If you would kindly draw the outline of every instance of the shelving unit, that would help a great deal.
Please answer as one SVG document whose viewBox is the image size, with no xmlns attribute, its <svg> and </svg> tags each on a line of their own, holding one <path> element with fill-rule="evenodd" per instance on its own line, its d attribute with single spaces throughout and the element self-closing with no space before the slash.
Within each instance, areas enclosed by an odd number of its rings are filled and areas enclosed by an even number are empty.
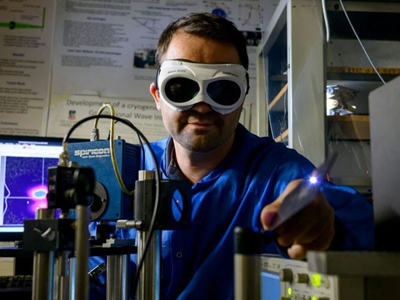
<svg viewBox="0 0 400 300">
<path fill-rule="evenodd" d="M 258 89 L 259 135 L 268 135 L 296 150 L 312 161 L 315 165 L 319 165 L 330 151 L 339 151 L 339 158 L 331 172 L 333 181 L 338 184 L 351 185 L 365 194 L 371 193 L 371 170 L 368 99 L 369 92 L 379 87 L 382 83 L 362 50 L 343 12 L 339 1 L 326 1 L 331 40 L 326 44 L 326 34 L 321 1 L 296 0 L 266 1 L 271 3 L 276 2 L 276 8 L 263 32 L 263 39 L 258 48 Z M 382 77 L 387 82 L 400 75 L 400 1 L 395 0 L 369 1 L 359 1 L 343 0 L 348 15 Z M 326 99 L 326 89 L 327 85 L 339 85 L 356 91 L 356 110 L 354 115 L 340 116 L 327 116 Z"/>
<path fill-rule="evenodd" d="M 339 151 L 339 157 L 331 173 L 331 179 L 334 183 L 352 186 L 369 198 L 372 197 L 370 136 L 368 94 L 383 84 L 373 69 L 355 36 L 343 11 L 339 1 L 327 1 L 328 16 L 331 38 L 327 51 L 327 85 L 339 85 L 357 91 L 355 103 L 357 107 L 354 115 L 328 117 L 328 129 L 327 133 L 328 151 Z M 397 29 L 400 24 L 400 1 L 347 1 L 343 2 L 349 17 L 358 35 L 384 81 L 387 82 L 400 75 L 400 33 Z"/>
<path fill-rule="evenodd" d="M 335 115 L 327 117 L 328 123 L 328 132 L 334 133 L 335 129 L 333 127 L 337 126 L 336 132 L 342 132 L 341 139 L 346 140 L 370 140 L 369 115 L 351 115 L 341 116 Z M 332 140 L 336 138 L 328 135 L 328 140 Z"/>
<path fill-rule="evenodd" d="M 283 142 L 311 160 L 314 164 L 318 165 L 324 160 L 326 152 L 325 132 L 326 134 L 325 107 L 324 99 L 325 91 L 325 69 L 320 67 L 324 65 L 324 49 L 322 23 L 321 3 L 307 0 L 281 0 L 277 5 L 275 11 L 263 33 L 263 40 L 258 47 L 258 68 L 260 76 L 264 78 L 264 81 L 259 80 L 259 121 L 268 120 L 268 126 L 259 125 L 259 135 L 268 134 L 276 140 Z"/>
</svg>

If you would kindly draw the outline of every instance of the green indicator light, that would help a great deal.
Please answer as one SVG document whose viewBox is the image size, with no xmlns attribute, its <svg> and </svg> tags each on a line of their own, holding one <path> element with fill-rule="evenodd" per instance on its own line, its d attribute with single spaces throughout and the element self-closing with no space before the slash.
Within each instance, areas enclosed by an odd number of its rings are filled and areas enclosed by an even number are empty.
<svg viewBox="0 0 400 300">
<path fill-rule="evenodd" d="M 318 297 L 314 296 L 313 297 L 312 295 L 311 300 L 318 300 Z"/>
<path fill-rule="evenodd" d="M 316 273 L 312 275 L 311 279 L 312 285 L 316 287 L 320 287 L 321 285 L 321 275 L 317 273 Z"/>
<path fill-rule="evenodd" d="M 288 287 L 287 292 L 290 296 L 292 293 L 292 292 L 291 288 L 289 288 Z"/>
</svg>

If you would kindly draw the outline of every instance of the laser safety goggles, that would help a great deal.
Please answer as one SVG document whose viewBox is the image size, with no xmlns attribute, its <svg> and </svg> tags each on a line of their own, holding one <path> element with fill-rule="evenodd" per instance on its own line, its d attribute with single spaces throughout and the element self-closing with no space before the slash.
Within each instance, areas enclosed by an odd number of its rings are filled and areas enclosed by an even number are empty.
<svg viewBox="0 0 400 300">
<path fill-rule="evenodd" d="M 171 108 L 178 111 L 182 111 L 187 110 L 197 103 L 204 102 L 210 105 L 214 111 L 224 115 L 233 112 L 242 104 L 249 89 L 248 80 L 248 74 L 243 66 L 238 64 L 213 64 L 195 63 L 182 60 L 166 60 L 157 71 L 156 83 L 156 87 L 159 91 L 161 99 Z"/>
</svg>

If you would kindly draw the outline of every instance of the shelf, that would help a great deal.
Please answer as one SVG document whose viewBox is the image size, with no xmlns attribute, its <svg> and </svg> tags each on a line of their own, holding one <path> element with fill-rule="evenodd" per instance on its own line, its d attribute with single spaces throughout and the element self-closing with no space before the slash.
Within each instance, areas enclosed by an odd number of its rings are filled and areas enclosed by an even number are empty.
<svg viewBox="0 0 400 300">
<path fill-rule="evenodd" d="M 387 12 L 357 11 L 348 11 L 352 8 L 346 8 L 349 17 L 361 40 L 385 40 L 400 41 L 400 31 L 397 29 L 400 28 L 400 13 L 397 11 Z M 330 29 L 332 38 L 355 39 L 355 36 L 342 10 L 340 4 L 337 8 L 337 10 L 328 10 L 328 16 Z M 399 4 L 391 4 L 397 10 L 400 8 Z M 344 7 L 348 7 L 348 1 L 347 0 Z M 380 4 L 388 6 L 387 2 Z M 365 4 L 359 4 L 360 7 Z"/>
<path fill-rule="evenodd" d="M 381 81 L 375 72 L 372 67 L 349 67 L 347 66 L 343 67 L 333 66 L 335 67 L 329 66 L 331 67 L 327 67 L 327 80 L 332 80 L 355 81 Z M 389 81 L 400 75 L 400 68 L 377 68 L 379 73 L 385 81 Z"/>
<path fill-rule="evenodd" d="M 365 115 L 350 115 L 340 116 L 334 115 L 336 116 L 328 116 L 328 121 L 341 122 L 369 122 L 369 116 Z"/>
<path fill-rule="evenodd" d="M 327 116 L 328 126 L 328 136 L 329 140 L 337 140 L 337 138 L 330 138 L 333 137 L 340 136 L 340 139 L 347 140 L 370 140 L 369 116 L 363 115 L 349 115 L 345 116 Z"/>
<path fill-rule="evenodd" d="M 270 80 L 272 81 L 283 82 L 287 82 L 287 75 L 272 75 L 271 77 L 270 75 Z"/>
</svg>

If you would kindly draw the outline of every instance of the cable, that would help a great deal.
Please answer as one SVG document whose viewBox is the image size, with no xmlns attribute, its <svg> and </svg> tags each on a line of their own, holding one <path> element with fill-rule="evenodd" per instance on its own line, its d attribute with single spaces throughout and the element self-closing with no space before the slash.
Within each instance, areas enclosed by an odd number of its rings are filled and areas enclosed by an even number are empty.
<svg viewBox="0 0 400 300">
<path fill-rule="evenodd" d="M 161 181 L 159 169 L 157 161 L 155 154 L 148 141 L 146 137 L 142 134 L 140 130 L 135 127 L 132 123 L 124 119 L 115 116 L 103 115 L 95 115 L 93 116 L 89 116 L 79 121 L 72 126 L 64 137 L 63 140 L 63 148 L 66 153 L 67 151 L 67 142 L 70 136 L 75 129 L 82 124 L 87 121 L 92 120 L 97 118 L 101 118 L 115 120 L 122 123 L 126 125 L 135 131 L 149 148 L 150 153 L 154 164 L 155 170 L 155 179 L 156 183 L 155 196 L 155 201 L 154 208 L 149 228 L 149 233 L 147 239 L 146 239 L 142 257 L 141 258 L 137 265 L 136 273 L 134 279 L 134 284 L 132 288 L 132 294 L 135 295 L 135 294 L 139 279 L 141 270 L 143 266 L 144 260 L 150 246 L 151 239 L 154 232 L 155 219 L 159 209 L 160 191 Z"/>
<path fill-rule="evenodd" d="M 139 142 L 142 147 L 141 150 L 143 159 L 142 162 L 141 169 L 144 169 L 145 153 L 143 145 L 143 141 L 141 139 L 139 135 L 137 135 L 138 139 Z M 130 121 L 126 119 L 126 121 L 133 125 Z M 117 122 L 119 121 L 115 121 L 115 125 Z"/>
<path fill-rule="evenodd" d="M 323 16 L 325 24 L 326 32 L 326 42 L 329 43 L 330 39 L 330 30 L 328 18 L 327 13 L 326 4 L 326 0 L 322 0 L 322 8 Z"/>
<path fill-rule="evenodd" d="M 127 189 L 124 183 L 117 163 L 115 154 L 114 139 L 114 124 L 113 120 L 111 120 L 110 125 L 110 137 L 109 142 L 110 146 L 110 150 L 112 165 L 118 182 L 121 188 L 124 193 L 129 195 L 133 195 L 134 191 L 134 190 L 130 191 Z M 107 103 L 100 108 L 97 114 L 98 117 L 102 113 L 105 108 L 109 108 L 111 116 L 115 116 L 115 111 L 112 105 Z M 94 129 L 97 129 L 98 122 L 98 118 L 96 118 L 94 124 Z"/>
<path fill-rule="evenodd" d="M 347 13 L 343 3 L 342 0 L 339 0 L 340 3 L 343 11 L 348 22 L 352 29 L 352 30 L 356 37 L 361 47 L 370 63 L 375 72 L 384 85 L 386 85 L 386 83 L 379 73 L 371 59 L 368 54 L 368 53 L 365 48 L 356 31 Z"/>
</svg>

